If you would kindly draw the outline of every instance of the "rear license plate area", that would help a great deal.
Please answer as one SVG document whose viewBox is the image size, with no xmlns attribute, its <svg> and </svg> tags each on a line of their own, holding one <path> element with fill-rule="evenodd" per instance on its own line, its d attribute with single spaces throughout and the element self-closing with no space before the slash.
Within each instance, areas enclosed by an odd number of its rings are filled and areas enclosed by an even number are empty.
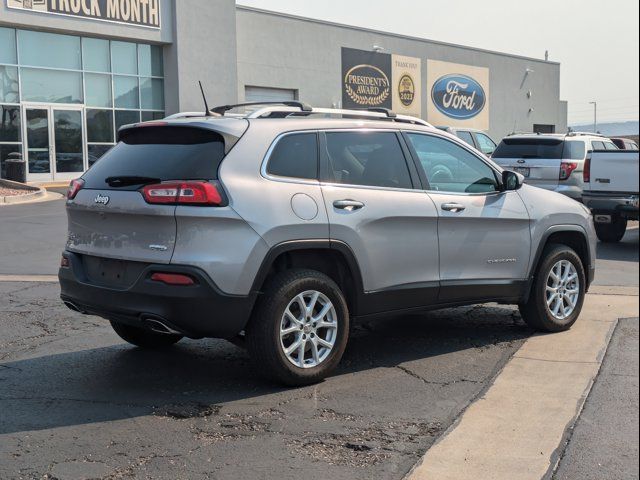
<svg viewBox="0 0 640 480">
<path fill-rule="evenodd" d="M 113 288 L 127 288 L 133 285 L 146 265 L 138 262 L 133 262 L 121 260 L 88 256 L 84 255 L 83 260 L 85 274 L 90 282 L 95 285 Z"/>
<path fill-rule="evenodd" d="M 513 171 L 522 175 L 526 178 L 529 178 L 530 174 L 530 168 L 528 167 L 513 167 Z"/>
</svg>

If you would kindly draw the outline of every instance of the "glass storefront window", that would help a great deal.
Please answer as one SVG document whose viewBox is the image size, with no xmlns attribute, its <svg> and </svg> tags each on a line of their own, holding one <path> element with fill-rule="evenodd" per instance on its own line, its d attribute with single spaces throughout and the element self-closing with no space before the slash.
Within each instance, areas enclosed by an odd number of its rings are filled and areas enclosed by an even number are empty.
<svg viewBox="0 0 640 480">
<path fill-rule="evenodd" d="M 112 107 L 111 75 L 87 73 L 85 75 L 85 102 L 87 106 L 94 107 Z"/>
<path fill-rule="evenodd" d="M 115 127 L 116 133 L 121 126 L 140 122 L 140 111 L 130 111 L 122 110 L 120 111 L 115 111 Z"/>
<path fill-rule="evenodd" d="M 137 45 L 133 43 L 113 41 L 111 43 L 111 49 L 112 69 L 113 73 L 136 75 L 138 74 L 137 63 Z"/>
<path fill-rule="evenodd" d="M 132 77 L 114 76 L 114 102 L 116 108 L 122 108 L 137 109 L 140 107 L 139 102 L 139 98 L 138 77 Z"/>
<path fill-rule="evenodd" d="M 0 102 L 13 103 L 19 103 L 19 90 L 18 71 L 17 67 L 7 66 L 0 66 Z"/>
<path fill-rule="evenodd" d="M 87 135 L 87 142 L 106 143 L 114 142 L 113 121 L 113 110 L 102 110 L 86 109 Z"/>
<path fill-rule="evenodd" d="M 3 163 L 10 156 L 24 156 L 29 165 L 29 174 L 50 174 L 54 180 L 59 173 L 69 174 L 81 171 L 83 165 L 91 165 L 116 143 L 118 127 L 129 124 L 160 119 L 165 117 L 163 46 L 0 27 L 0 159 Z M 59 150 L 54 160 L 49 152 Z M 21 106 L 25 102 L 42 104 Z M 62 104 L 52 108 L 48 104 Z M 48 145 L 49 139 L 57 145 Z"/>
<path fill-rule="evenodd" d="M 6 160 L 17 159 L 22 159 L 22 146 L 19 144 L 0 144 L 0 178 L 6 178 Z"/>
<path fill-rule="evenodd" d="M 109 41 L 100 39 L 88 38 L 82 38 L 82 53 L 83 67 L 85 71 L 104 72 L 110 72 L 110 56 Z"/>
<path fill-rule="evenodd" d="M 140 78 L 141 108 L 151 110 L 162 110 L 164 107 L 164 89 L 163 80 L 159 79 L 145 78 Z"/>
<path fill-rule="evenodd" d="M 21 125 L 20 108 L 16 106 L 7 106 L 0 105 L 0 142 L 21 142 Z"/>
<path fill-rule="evenodd" d="M 163 65 L 162 48 L 158 46 L 148 45 L 141 45 L 138 45 L 139 75 L 144 76 L 163 76 Z"/>
<path fill-rule="evenodd" d="M 8 28 L 0 28 L 0 63 L 9 64 L 17 64 L 15 30 Z"/>
<path fill-rule="evenodd" d="M 78 72 L 74 72 L 51 70 L 44 70 L 28 68 L 21 68 L 22 94 L 22 101 L 76 104 L 83 103 L 82 86 L 82 74 Z"/>
<path fill-rule="evenodd" d="M 158 120 L 164 119 L 165 115 L 164 112 L 156 112 L 142 111 L 141 114 L 141 120 L 142 122 Z"/>
<path fill-rule="evenodd" d="M 114 146 L 112 145 L 96 145 L 88 144 L 88 163 L 90 167 L 97 161 Z"/>
<path fill-rule="evenodd" d="M 24 65 L 42 67 L 57 68 L 73 70 L 81 70 L 80 37 L 23 30 L 18 30 L 18 42 L 19 64 Z"/>
</svg>

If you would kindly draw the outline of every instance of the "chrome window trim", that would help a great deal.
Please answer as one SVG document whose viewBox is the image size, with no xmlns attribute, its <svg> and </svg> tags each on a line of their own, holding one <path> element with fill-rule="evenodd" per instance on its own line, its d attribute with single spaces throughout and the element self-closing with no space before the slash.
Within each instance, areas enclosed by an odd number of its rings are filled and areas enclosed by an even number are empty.
<svg viewBox="0 0 640 480">
<path fill-rule="evenodd" d="M 296 177 L 281 176 L 268 173 L 268 164 L 275 148 L 282 139 L 288 136 L 299 134 L 310 133 L 315 134 L 317 139 L 318 130 L 299 130 L 295 131 L 290 131 L 279 134 L 273 141 L 269 147 L 263 159 L 261 166 L 260 173 L 262 177 L 268 180 L 284 183 L 288 183 L 319 186 L 321 182 L 317 179 L 314 180 Z M 320 162 L 320 157 L 318 153 L 318 167 Z"/>
</svg>

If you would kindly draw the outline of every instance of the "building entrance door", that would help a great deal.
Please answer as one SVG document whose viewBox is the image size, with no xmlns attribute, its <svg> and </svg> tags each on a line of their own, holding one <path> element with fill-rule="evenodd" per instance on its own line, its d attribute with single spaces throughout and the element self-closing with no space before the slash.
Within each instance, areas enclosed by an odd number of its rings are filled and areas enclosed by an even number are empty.
<svg viewBox="0 0 640 480">
<path fill-rule="evenodd" d="M 28 163 L 27 168 L 27 181 L 32 182 L 67 181 L 76 178 L 86 169 L 85 138 L 83 115 L 82 109 L 77 107 L 37 105 L 27 105 L 23 106 L 24 129 L 23 136 L 25 157 Z"/>
</svg>

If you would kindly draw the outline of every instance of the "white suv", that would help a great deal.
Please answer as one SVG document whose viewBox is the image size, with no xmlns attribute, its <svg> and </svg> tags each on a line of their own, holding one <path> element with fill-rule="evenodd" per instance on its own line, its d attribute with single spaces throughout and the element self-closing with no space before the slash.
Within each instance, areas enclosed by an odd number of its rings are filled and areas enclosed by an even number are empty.
<svg viewBox="0 0 640 480">
<path fill-rule="evenodd" d="M 602 136 L 588 133 L 573 132 L 565 135 L 561 134 L 525 134 L 511 135 L 503 139 L 492 155 L 492 159 L 503 168 L 515 171 L 524 175 L 526 183 L 542 188 L 559 192 L 575 200 L 582 201 L 584 185 L 583 180 L 583 173 L 586 156 L 588 151 L 597 150 L 618 150 L 617 146 L 609 139 Z"/>
</svg>

